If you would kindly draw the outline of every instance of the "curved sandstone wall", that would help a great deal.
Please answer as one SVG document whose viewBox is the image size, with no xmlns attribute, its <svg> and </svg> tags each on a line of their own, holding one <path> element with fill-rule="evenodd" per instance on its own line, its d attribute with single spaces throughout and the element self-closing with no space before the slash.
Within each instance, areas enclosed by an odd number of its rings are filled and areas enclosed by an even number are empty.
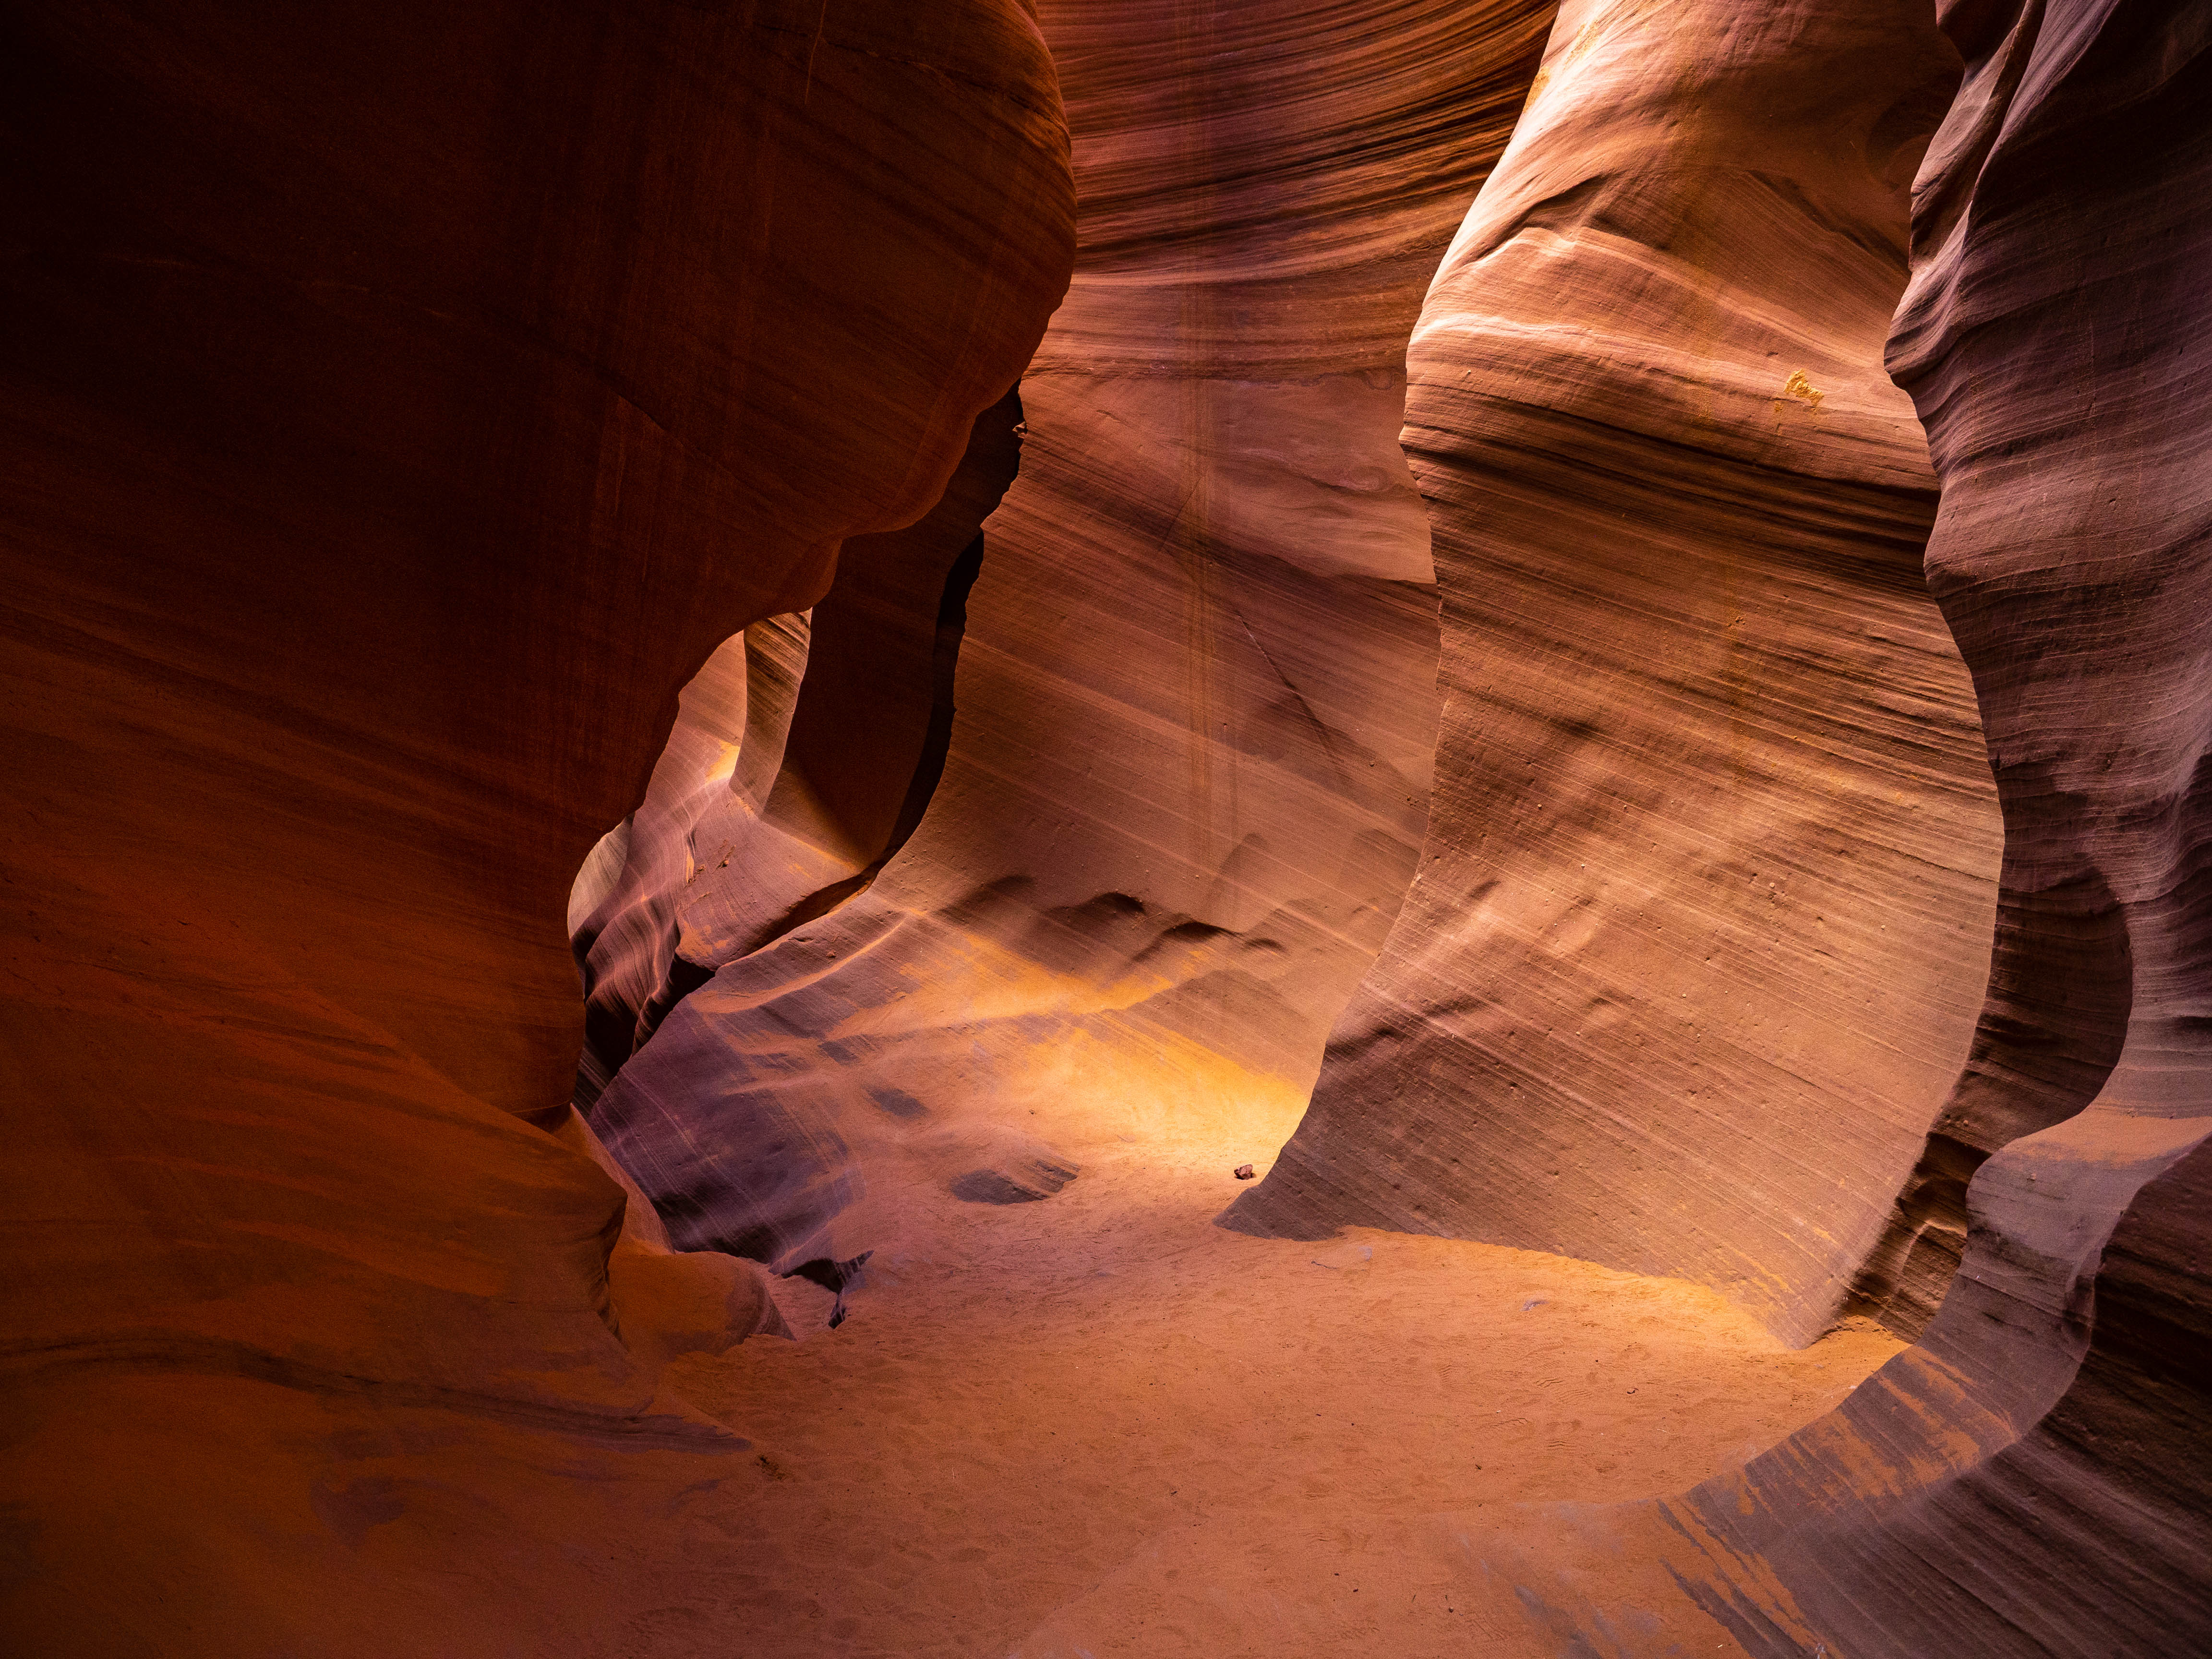
<svg viewBox="0 0 2212 1659">
<path fill-rule="evenodd" d="M 762 948 L 739 930 L 698 930 L 675 947 L 714 975 L 678 1005 L 592 1106 L 592 1123 L 686 1243 L 718 1245 L 842 1283 L 846 1263 L 927 1232 L 929 1207 L 980 1192 L 1050 1192 L 1091 1153 L 1141 1128 L 1162 1156 L 1262 1163 L 1294 1122 L 1329 1021 L 1377 947 L 1403 895 L 1422 830 L 1434 732 L 1435 618 L 1425 524 L 1400 449 L 1403 348 L 1431 269 L 1522 100 L 1547 15 L 1540 5 L 1133 8 L 1059 3 L 1040 9 L 1067 97 L 1081 210 L 1077 276 L 1020 388 L 1026 427 L 1018 477 L 985 528 L 981 570 L 966 605 L 950 747 L 919 828 L 866 884 L 821 890 L 830 908 Z M 756 915 L 773 869 L 738 861 L 702 868 L 687 906 Z"/>
<path fill-rule="evenodd" d="M 14 8 L 5 51 L 4 634 L 7 1154 L 8 1492 L 38 1522 L 12 1534 L 7 1627 L 24 1651 L 547 1652 L 648 1583 L 574 1569 L 578 1540 L 635 1562 L 680 1492 L 742 1443 L 656 1390 L 660 1360 L 775 1323 L 756 1268 L 670 1253 L 580 1140 L 530 1127 L 566 1121 L 578 1018 L 561 902 L 595 837 L 635 804 L 684 679 L 733 631 L 821 598 L 841 539 L 914 520 L 945 486 L 970 427 L 1031 355 L 1071 264 L 1073 203 L 1055 76 L 1028 13 L 1017 3 L 659 5 L 230 7 L 175 3 Z M 454 1572 L 441 1538 L 507 1540 L 504 1576 Z"/>
<path fill-rule="evenodd" d="M 2212 957 L 2206 750 L 2212 738 L 2212 499 L 2203 462 L 2212 402 L 2205 202 L 2212 185 L 2212 22 L 2199 10 L 2094 0 L 1948 9 L 1967 76 L 1915 189 L 1915 276 L 1897 316 L 1890 362 L 1926 422 L 1943 496 L 1929 549 L 1929 579 L 1974 677 L 2005 819 L 2003 884 L 1988 997 L 1958 1085 L 1932 1129 L 1916 1186 L 1948 1170 L 1970 1232 L 1961 1267 L 1925 1335 L 1832 1413 L 1739 1470 L 1672 1499 L 1606 1513 L 1519 1517 L 1478 1551 L 1561 1644 L 1620 1629 L 1627 1595 L 1655 1652 L 1728 1635 L 1759 1656 L 1818 1652 L 1911 1659 L 1942 1650 L 1998 1656 L 2198 1652 L 2212 1645 L 2212 1467 L 2205 1430 L 2212 1348 L 2204 1275 L 2212 1236 L 2212 1054 L 2202 1012 Z"/>
<path fill-rule="evenodd" d="M 1926 422 L 1944 495 L 1929 552 L 1929 580 L 1975 678 L 2006 822 L 2003 892 L 1991 981 L 1972 1054 L 1934 1134 L 1988 1157 L 1966 1189 L 1972 1232 L 1957 1293 L 1942 1306 L 1926 1348 L 1969 1381 L 1967 1405 L 2002 1413 L 2003 1431 L 1977 1455 L 1931 1455 L 1951 1413 L 1889 1413 L 1845 1426 L 1906 1479 L 1856 1479 L 1848 1504 L 1808 1505 L 1765 1552 L 1815 1627 L 1848 1634 L 1851 1653 L 1906 1656 L 1942 1642 L 1989 1654 L 2200 1651 L 2212 1643 L 2212 1463 L 2205 1428 L 2212 1348 L 2204 1272 L 2212 1245 L 2212 489 L 2203 457 L 2212 434 L 2212 20 L 2199 9 L 2065 0 L 1954 11 L 1947 19 L 1970 70 L 1915 192 L 1916 272 L 1893 335 L 1891 365 Z"/>
<path fill-rule="evenodd" d="M 1826 1417 L 1692 1492 L 1625 1506 L 1384 1518 L 1453 1561 L 1445 1617 L 1517 1651 L 1900 1658 L 2212 1651 L 2212 20 L 2155 0 L 1960 0 L 1931 21 L 1905 0 L 1456 4 L 819 0 L 260 9 L 167 1 L 19 8 L 5 25 L 0 605 L 6 955 L 5 1629 L 30 1651 L 513 1655 L 691 1651 L 776 1604 L 732 1517 L 786 1471 L 661 1386 L 665 1362 L 780 1327 L 761 1262 L 844 1291 L 927 1239 L 944 1206 L 1050 1196 L 1099 1156 L 1226 1171 L 1297 1134 L 1227 1224 L 1306 1237 L 1353 1224 L 1495 1240 L 1706 1280 L 1796 1340 L 1856 1310 L 1920 1338 Z M 1323 1549 L 1369 1552 L 1370 1507 L 1351 1501 Z"/>
<path fill-rule="evenodd" d="M 1236 1206 L 1231 1224 L 1311 1236 L 1348 1223 L 1477 1237 L 1711 1283 L 1800 1342 L 1836 1317 L 1965 1053 L 1984 978 L 1999 828 L 1967 676 L 1920 575 L 1935 486 L 1913 410 L 1881 370 L 1884 330 L 1905 278 L 1906 187 L 1956 78 L 1956 58 L 1916 5 L 1849 3 L 1744 9 L 1718 0 L 1689 8 L 1564 7 L 1535 96 L 1437 276 L 1414 337 L 1406 442 L 1435 526 L 1444 637 L 1437 790 L 1421 868 L 1392 939 L 1336 1027 L 1311 1108 L 1268 1182 Z"/>
</svg>

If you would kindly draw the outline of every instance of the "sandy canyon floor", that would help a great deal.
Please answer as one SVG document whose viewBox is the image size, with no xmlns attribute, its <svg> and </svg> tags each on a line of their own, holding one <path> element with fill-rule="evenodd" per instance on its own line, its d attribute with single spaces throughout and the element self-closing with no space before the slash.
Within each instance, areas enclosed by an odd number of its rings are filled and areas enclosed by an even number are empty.
<svg viewBox="0 0 2212 1659">
<path fill-rule="evenodd" d="M 1009 1206 L 947 1203 L 914 1233 L 928 1243 L 881 1254 L 833 1331 L 829 1293 L 794 1279 L 778 1291 L 800 1340 L 757 1339 L 720 1358 L 682 1359 L 669 1379 L 685 1397 L 753 1440 L 751 1492 L 699 1518 L 728 1540 L 726 1576 L 659 1634 L 684 1646 L 726 1631 L 732 1654 L 1125 1656 L 1538 1656 L 1554 1646 L 1474 1579 L 1465 1540 L 1522 1504 L 1599 1504 L 1676 1492 L 1765 1447 L 1832 1406 L 1898 1349 L 1881 1332 L 1847 1328 L 1794 1352 L 1711 1291 L 1540 1254 L 1431 1238 L 1358 1231 L 1322 1244 L 1243 1237 L 1212 1224 L 1236 1192 L 1234 1143 L 1218 1135 L 1169 1143 L 1116 1139 L 1082 1146 L 1083 1175 L 1050 1200 Z"/>
</svg>

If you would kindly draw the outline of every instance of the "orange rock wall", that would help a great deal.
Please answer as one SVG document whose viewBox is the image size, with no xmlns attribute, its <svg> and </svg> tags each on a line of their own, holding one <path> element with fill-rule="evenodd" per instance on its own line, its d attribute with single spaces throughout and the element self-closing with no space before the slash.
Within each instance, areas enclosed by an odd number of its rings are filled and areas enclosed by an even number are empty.
<svg viewBox="0 0 2212 1659">
<path fill-rule="evenodd" d="M 981 0 L 949 6 L 478 7 L 17 7 L 7 22 L 4 476 L 5 984 L 8 1491 L 36 1524 L 12 1536 L 6 1627 L 25 1651 L 532 1652 L 641 1592 L 563 1563 L 577 1539 L 614 1532 L 613 1562 L 738 1442 L 655 1390 L 659 1360 L 775 1323 L 757 1269 L 668 1254 L 646 1213 L 617 1243 L 624 1200 L 566 1119 L 579 1018 L 561 902 L 594 839 L 634 805 L 686 678 L 733 630 L 819 599 L 843 538 L 913 520 L 945 487 L 972 422 L 1018 374 L 1061 291 L 1072 254 L 1072 200 L 1055 75 L 1024 9 Z M 442 1571 L 439 1538 L 512 1539 L 512 1570 Z"/>
<path fill-rule="evenodd" d="M 2212 428 L 2212 232 L 2201 211 L 2212 184 L 2212 20 L 2194 9 L 2068 0 L 2047 5 L 1950 9 L 1945 19 L 1969 72 L 1915 191 L 1915 274 L 1893 331 L 1890 363 L 1925 420 L 1944 495 L 1929 551 L 1929 579 L 1975 678 L 2006 822 L 2003 892 L 1990 985 L 1972 1054 L 1934 1134 L 1987 1158 L 1966 1189 L 1972 1237 L 1957 1285 L 1911 1361 L 1966 1393 L 1939 1412 L 1863 1405 L 1841 1425 L 1816 1425 L 1748 1475 L 1775 1527 L 1760 1550 L 1810 1622 L 1866 1655 L 1920 1655 L 1937 1643 L 1987 1654 L 2203 1651 L 2212 1642 L 2212 1443 L 2205 1432 L 2212 1342 L 2205 1274 L 2212 1239 L 2212 1042 L 2203 1014 L 2212 975 L 2212 492 L 2202 458 Z M 1796 1483 L 1840 1467 L 1853 1477 L 1842 1501 Z M 1999 1420 L 1969 1453 L 1953 1426 L 1981 1413 Z M 1687 1504 L 1711 1518 L 1728 1510 L 1727 1494 L 1699 1491 Z"/>
<path fill-rule="evenodd" d="M 1906 186 L 1957 77 L 1956 58 L 1917 6 L 1856 1 L 1742 9 L 1717 1 L 1688 9 L 1570 3 L 1561 10 L 1534 97 L 1439 270 L 1413 338 L 1406 443 L 1435 526 L 1444 637 L 1437 791 L 1420 871 L 1389 945 L 1337 1024 L 1311 1108 L 1271 1178 L 1232 1212 L 1236 1225 L 1312 1235 L 1349 1223 L 1477 1237 L 1711 1283 L 1802 1342 L 1838 1315 L 1965 1052 L 1985 971 L 1998 826 L 1968 679 L 1919 572 L 1935 488 L 1913 410 L 1881 366 L 1887 318 L 1905 281 Z"/>
<path fill-rule="evenodd" d="M 716 973 L 675 1008 L 592 1109 L 594 1125 L 659 1205 L 678 1237 L 821 1272 L 927 1230 L 926 1211 L 968 1176 L 1017 1183 L 1080 1163 L 1085 1143 L 1142 1127 L 1221 1164 L 1265 1158 L 1295 1121 L 1328 1026 L 1401 901 L 1422 830 L 1434 732 L 1435 619 L 1425 522 L 1399 448 L 1404 344 L 1433 262 L 1506 135 L 1547 15 L 1541 5 L 1143 8 L 1066 3 L 1040 9 L 1067 97 L 1081 210 L 1077 276 L 1020 388 L 1026 427 L 1018 477 L 985 529 L 981 571 L 966 605 L 949 753 L 919 828 L 863 890 L 821 891 L 834 907 L 760 950 L 738 929 L 678 945 Z M 701 870 L 686 906 L 738 915 L 782 911 L 758 896 L 774 871 L 738 860 Z"/>
<path fill-rule="evenodd" d="M 1231 1224 L 1306 1234 L 1352 1222 L 1500 1240 L 1709 1281 L 1796 1338 L 1857 1307 L 1925 1336 L 1825 1419 L 1696 1491 L 1615 1510 L 1511 1516 L 1474 1574 L 1572 1651 L 2033 1655 L 2212 1649 L 2205 1259 L 2211 1220 L 2205 428 L 2212 33 L 2198 9 L 2108 0 L 1946 5 L 1949 50 L 1904 0 L 1593 4 L 1540 5 L 958 3 L 257 10 L 173 4 L 19 8 L 6 23 L 0 725 L 8 732 L 4 1445 L 0 1629 L 37 1653 L 689 1651 L 760 1607 L 726 1542 L 752 1449 L 660 1388 L 662 1362 L 777 1326 L 757 1259 L 847 1287 L 927 1233 L 933 1207 L 1051 1192 L 1108 1136 L 1219 1169 L 1298 1133 Z M 621 1163 L 568 1111 L 580 962 L 591 1001 L 580 1102 Z M 1903 185 L 1965 63 L 1922 174 L 1903 308 Z"/>
<path fill-rule="evenodd" d="M 1943 495 L 1927 553 L 1929 581 L 1973 676 L 2004 816 L 2002 886 L 1989 990 L 1970 1053 L 1893 1222 L 1893 1237 L 1957 1216 L 1970 1228 L 1963 1262 L 1924 1335 L 1829 1414 L 1737 1470 L 1676 1498 L 1609 1512 L 1519 1516 L 1484 1550 L 1492 1571 L 1520 1583 L 1563 1644 L 1621 1628 L 1621 1575 L 1591 1596 L 1593 1563 L 1646 1563 L 1637 1619 L 1677 1644 L 1707 1623 L 1762 1657 L 1826 1650 L 1874 1659 L 2196 1652 L 2212 1648 L 2212 1441 L 2205 1435 L 2212 1352 L 2205 1270 L 2212 1254 L 2212 1057 L 2201 1014 L 2211 960 L 2205 750 L 2212 735 L 2212 501 L 2203 464 L 2212 387 L 2212 241 L 2201 208 L 2212 187 L 2212 24 L 2191 9 L 2062 0 L 1945 9 L 1966 76 L 1915 186 L 1913 280 L 1896 317 L 1889 362 L 1924 420 Z"/>
</svg>

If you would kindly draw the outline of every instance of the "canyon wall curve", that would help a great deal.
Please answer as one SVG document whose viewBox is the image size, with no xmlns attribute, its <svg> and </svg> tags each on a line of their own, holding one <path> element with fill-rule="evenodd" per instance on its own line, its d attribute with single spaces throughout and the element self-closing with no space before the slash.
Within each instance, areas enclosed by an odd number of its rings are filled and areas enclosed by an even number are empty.
<svg viewBox="0 0 2212 1659">
<path fill-rule="evenodd" d="M 660 1389 L 664 1362 L 782 1324 L 757 1267 L 678 1253 L 601 1167 L 568 1109 L 578 1012 L 562 902 L 595 837 L 634 805 L 686 678 L 732 633 L 819 599 L 843 538 L 913 521 L 945 487 L 971 426 L 1030 358 L 1073 262 L 1073 196 L 1056 77 L 1030 15 L 1016 3 L 817 4 L 232 7 L 173 3 L 13 8 L 6 24 L 5 656 L 8 1127 L 9 1631 L 26 1652 L 147 1651 L 208 1639 L 231 1651 L 527 1653 L 636 1611 L 672 1504 L 744 1442 Z M 503 1573 L 449 1571 L 453 1535 L 508 1540 Z M 563 1551 L 599 1538 L 601 1569 L 579 1575 Z"/>
<path fill-rule="evenodd" d="M 824 913 L 769 943 L 706 929 L 673 948 L 714 974 L 660 1022 L 590 1109 L 592 1125 L 682 1239 L 837 1279 L 867 1251 L 880 1277 L 964 1182 L 1014 1187 L 1136 1139 L 1168 1158 L 1265 1163 L 1297 1119 L 1329 1022 L 1385 935 L 1419 846 L 1434 739 L 1435 610 L 1426 525 L 1400 449 L 1403 350 L 1425 283 L 1522 99 L 1549 11 L 1540 5 L 1182 8 L 1171 17 L 1115 5 L 1055 3 L 1039 10 L 1068 101 L 1079 205 L 1078 273 L 1020 386 L 1025 426 L 1018 476 L 988 523 L 960 647 L 951 743 L 926 813 L 897 854 Z M 690 879 L 687 906 L 763 912 L 761 866 L 716 861 Z"/>
<path fill-rule="evenodd" d="M 1516 1516 L 1468 1547 L 1557 1644 L 1604 1639 L 1635 1655 L 1720 1637 L 1764 1659 L 1815 1651 L 1907 1659 L 1942 1649 L 1997 1656 L 2194 1651 L 2212 1644 L 2212 1458 L 2208 1458 L 2206 1261 L 2212 1247 L 2212 1050 L 2205 1043 L 2207 812 L 2212 492 L 2203 462 L 2212 395 L 2205 283 L 2212 242 L 2195 207 L 2212 187 L 2212 17 L 2116 0 L 1946 9 L 1967 75 L 1914 187 L 1914 276 L 1893 325 L 1889 363 L 1924 420 L 1943 495 L 1927 555 L 1930 582 L 1973 675 L 2004 816 L 2005 845 L 1994 966 L 1972 1049 L 1913 1179 L 1958 1182 L 1965 1256 L 1923 1335 L 1827 1415 L 1731 1473 L 1674 1498 L 1606 1510 Z"/>
<path fill-rule="evenodd" d="M 1887 319 L 1905 282 L 1906 187 L 1958 76 L 1954 53 L 1914 4 L 1811 3 L 1764 9 L 1754 21 L 1725 2 L 1692 9 L 1565 6 L 1534 96 L 1432 284 L 1413 343 L 1406 443 L 1435 526 L 1444 637 L 1438 783 L 1422 866 L 1389 945 L 1336 1026 L 1310 1109 L 1271 1177 L 1231 1211 L 1230 1224 L 1310 1237 L 1348 1223 L 1479 1238 L 1710 1283 L 1801 1343 L 1838 1317 L 1965 1053 L 1985 975 L 1999 827 L 1969 680 L 1919 570 L 1936 495 L 1919 424 L 1881 362 Z"/>
<path fill-rule="evenodd" d="M 2212 1633 L 2212 4 L 2200 0 L 566 0 L 28 4 L 0 19 L 0 1645 L 46 1656 L 939 1658 L 1482 1653 L 1486 1659 L 2164 1659 Z"/>
</svg>

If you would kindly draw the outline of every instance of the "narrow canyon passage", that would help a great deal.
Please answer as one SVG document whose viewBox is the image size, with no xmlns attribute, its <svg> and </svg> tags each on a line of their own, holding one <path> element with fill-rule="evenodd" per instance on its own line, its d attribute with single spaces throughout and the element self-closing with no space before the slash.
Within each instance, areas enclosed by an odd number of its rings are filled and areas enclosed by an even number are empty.
<svg viewBox="0 0 2212 1659">
<path fill-rule="evenodd" d="M 0 1653 L 68 1659 L 2163 1659 L 2212 1652 L 2212 0 L 336 0 L 313 7 L 23 0 L 0 33 Z"/>
</svg>

